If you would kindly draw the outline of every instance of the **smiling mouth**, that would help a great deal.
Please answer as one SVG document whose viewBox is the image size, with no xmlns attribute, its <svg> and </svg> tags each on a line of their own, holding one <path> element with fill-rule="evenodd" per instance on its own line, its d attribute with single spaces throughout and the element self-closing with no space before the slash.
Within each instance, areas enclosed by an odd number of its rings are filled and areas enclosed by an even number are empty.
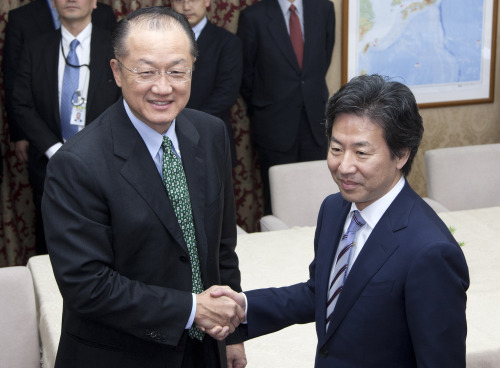
<svg viewBox="0 0 500 368">
<path fill-rule="evenodd" d="M 342 188 L 346 190 L 353 189 L 359 185 L 357 182 L 348 180 L 344 180 L 340 179 L 339 182 L 342 187 Z"/>
<path fill-rule="evenodd" d="M 152 104 L 159 106 L 166 106 L 172 102 L 168 101 L 151 101 Z"/>
</svg>

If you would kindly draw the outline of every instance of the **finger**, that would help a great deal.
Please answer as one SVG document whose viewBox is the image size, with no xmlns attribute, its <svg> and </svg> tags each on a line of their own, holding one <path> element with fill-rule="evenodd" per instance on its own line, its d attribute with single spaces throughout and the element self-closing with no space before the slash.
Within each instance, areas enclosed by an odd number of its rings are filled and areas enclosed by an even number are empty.
<svg viewBox="0 0 500 368">
<path fill-rule="evenodd" d="M 221 328 L 223 329 L 218 333 L 211 334 L 211 336 L 215 339 L 219 341 L 224 341 L 222 340 L 226 339 L 229 334 L 229 328 L 226 326 Z"/>
<path fill-rule="evenodd" d="M 216 286 L 209 289 L 210 291 L 210 295 L 215 298 L 223 296 L 229 296 L 230 293 L 233 292 L 232 289 L 227 286 Z"/>
</svg>

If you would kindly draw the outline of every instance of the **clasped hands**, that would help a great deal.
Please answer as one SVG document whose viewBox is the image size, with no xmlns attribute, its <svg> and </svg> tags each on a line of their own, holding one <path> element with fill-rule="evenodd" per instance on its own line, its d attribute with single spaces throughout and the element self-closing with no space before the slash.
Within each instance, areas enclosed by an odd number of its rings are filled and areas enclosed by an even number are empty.
<svg viewBox="0 0 500 368">
<path fill-rule="evenodd" d="M 217 340 L 224 340 L 230 333 L 234 332 L 236 327 L 245 320 L 245 307 L 246 309 L 245 297 L 241 294 L 234 291 L 228 286 L 213 286 L 200 294 L 195 295 L 197 304 L 194 322 L 197 327 Z"/>
</svg>

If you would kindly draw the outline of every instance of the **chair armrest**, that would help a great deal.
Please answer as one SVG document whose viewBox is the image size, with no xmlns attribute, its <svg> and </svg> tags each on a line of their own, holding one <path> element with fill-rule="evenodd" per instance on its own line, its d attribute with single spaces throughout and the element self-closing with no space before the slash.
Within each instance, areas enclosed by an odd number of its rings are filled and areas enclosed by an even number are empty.
<svg viewBox="0 0 500 368">
<path fill-rule="evenodd" d="M 242 228 L 238 225 L 237 226 L 237 234 L 247 234 L 247 232 Z"/>
<path fill-rule="evenodd" d="M 268 231 L 283 230 L 291 228 L 287 225 L 281 220 L 275 216 L 273 215 L 266 215 L 260 219 L 260 223 L 261 231 Z"/>
</svg>

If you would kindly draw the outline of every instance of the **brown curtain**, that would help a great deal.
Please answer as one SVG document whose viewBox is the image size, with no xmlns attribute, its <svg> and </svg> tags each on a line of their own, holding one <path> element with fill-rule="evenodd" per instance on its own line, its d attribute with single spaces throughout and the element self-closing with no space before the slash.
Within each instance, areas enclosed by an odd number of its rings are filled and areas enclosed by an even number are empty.
<svg viewBox="0 0 500 368">
<path fill-rule="evenodd" d="M 10 141 L 4 106 L 3 74 L 0 78 L 0 141 L 3 165 L 3 172 L 0 193 L 0 266 L 25 265 L 30 257 L 35 254 L 34 238 L 34 206 L 32 198 L 32 191 L 28 181 L 26 165 L 19 163 L 14 155 L 13 146 Z M 246 113 L 246 106 L 240 97 L 231 112 L 232 124 L 236 140 L 238 164 L 233 173 L 234 186 L 238 219 L 238 224 L 247 231 L 251 232 L 258 231 L 258 220 L 262 214 L 262 195 L 260 178 L 257 161 L 250 140 L 250 123 Z M 234 33 L 236 30 L 239 11 L 256 0 L 212 0 L 208 16 L 212 22 Z M 108 4 L 113 7 L 118 20 L 128 13 L 141 7 L 161 5 L 169 6 L 169 1 L 155 0 L 102 0 L 101 2 Z M 6 23 L 9 11 L 29 2 L 25 0 L 1 0 L 0 5 L 0 58 L 2 58 Z"/>
</svg>

